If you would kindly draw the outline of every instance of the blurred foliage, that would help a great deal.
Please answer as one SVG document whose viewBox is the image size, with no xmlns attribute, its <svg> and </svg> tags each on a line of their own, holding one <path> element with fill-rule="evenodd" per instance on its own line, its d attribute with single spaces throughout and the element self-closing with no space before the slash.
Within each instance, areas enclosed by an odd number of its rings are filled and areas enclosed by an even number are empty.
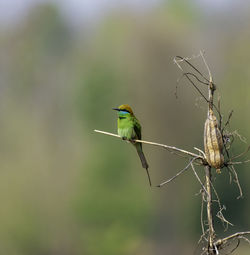
<svg viewBox="0 0 250 255">
<path fill-rule="evenodd" d="M 56 6 L 51 4 L 35 5 L 20 23 L 6 31 L 0 31 L 0 98 L 1 142 L 0 167 L 1 206 L 0 215 L 0 254 L 76 255 L 81 254 L 97 255 L 158 254 L 191 254 L 200 235 L 200 196 L 196 195 L 201 187 L 189 171 L 163 189 L 149 188 L 146 175 L 132 146 L 117 139 L 93 133 L 93 128 L 116 132 L 116 114 L 111 109 L 125 102 L 132 106 L 143 127 L 143 138 L 191 150 L 194 146 L 203 148 L 203 127 L 206 115 L 206 106 L 194 89 L 183 79 L 178 86 L 178 99 L 174 95 L 177 80 L 181 74 L 172 61 L 175 55 L 190 56 L 204 49 L 217 85 L 225 118 L 229 110 L 235 110 L 230 126 L 232 130 L 236 129 L 245 137 L 249 138 L 249 89 L 247 85 L 250 81 L 248 59 L 249 31 L 235 27 L 229 31 L 224 29 L 218 13 L 206 16 L 194 1 L 165 1 L 145 13 L 118 9 L 111 12 L 89 29 L 74 30 Z M 228 231 L 246 230 L 250 227 L 249 214 L 248 165 L 237 167 L 244 192 L 244 200 L 237 200 L 237 187 L 229 182 L 227 170 L 216 176 L 215 185 L 223 203 L 227 208 L 225 215 L 235 226 Z M 143 146 L 150 165 L 150 171 L 154 185 L 172 176 L 185 165 L 185 161 L 158 148 Z M 234 155 L 242 152 L 246 145 L 236 141 L 233 151 Z M 224 235 L 223 227 L 216 221 L 217 232 Z M 249 250 L 242 246 L 239 254 L 248 254 Z M 201 167 L 198 174 L 204 175 Z"/>
</svg>

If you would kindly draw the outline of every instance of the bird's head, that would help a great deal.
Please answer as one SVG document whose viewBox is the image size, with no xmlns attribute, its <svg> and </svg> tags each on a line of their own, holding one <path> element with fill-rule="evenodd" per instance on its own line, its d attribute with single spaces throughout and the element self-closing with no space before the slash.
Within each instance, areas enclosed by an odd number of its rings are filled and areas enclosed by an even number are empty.
<svg viewBox="0 0 250 255">
<path fill-rule="evenodd" d="M 122 104 L 124 105 L 120 105 L 118 108 L 114 108 L 112 109 L 118 111 L 119 115 L 124 115 L 129 114 L 133 116 L 134 116 L 133 112 L 131 108 L 128 104 Z"/>
</svg>

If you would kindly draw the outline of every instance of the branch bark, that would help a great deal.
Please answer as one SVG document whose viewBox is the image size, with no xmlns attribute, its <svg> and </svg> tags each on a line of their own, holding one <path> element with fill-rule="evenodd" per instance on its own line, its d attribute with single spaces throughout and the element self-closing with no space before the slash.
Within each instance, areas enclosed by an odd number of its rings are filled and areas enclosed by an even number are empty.
<svg viewBox="0 0 250 255">
<path fill-rule="evenodd" d="M 212 205 L 212 198 L 211 179 L 211 167 L 207 165 L 208 166 L 205 166 L 206 181 L 207 199 L 207 217 L 209 229 L 208 236 L 208 253 L 209 255 L 213 255 L 216 254 L 214 248 L 213 241 L 214 243 L 215 233 L 213 225 Z"/>
</svg>

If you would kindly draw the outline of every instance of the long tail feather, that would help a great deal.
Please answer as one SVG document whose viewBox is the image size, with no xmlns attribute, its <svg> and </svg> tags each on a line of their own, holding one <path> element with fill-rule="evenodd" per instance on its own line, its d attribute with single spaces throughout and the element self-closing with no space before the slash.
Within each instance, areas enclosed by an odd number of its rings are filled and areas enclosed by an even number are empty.
<svg viewBox="0 0 250 255">
<path fill-rule="evenodd" d="M 140 143 L 136 143 L 135 145 L 136 149 L 141 161 L 142 165 L 142 167 L 146 169 L 147 173 L 150 186 L 151 186 L 151 181 L 148 169 L 149 167 L 149 166 L 146 159 L 144 154 L 142 150 L 142 145 Z"/>
</svg>

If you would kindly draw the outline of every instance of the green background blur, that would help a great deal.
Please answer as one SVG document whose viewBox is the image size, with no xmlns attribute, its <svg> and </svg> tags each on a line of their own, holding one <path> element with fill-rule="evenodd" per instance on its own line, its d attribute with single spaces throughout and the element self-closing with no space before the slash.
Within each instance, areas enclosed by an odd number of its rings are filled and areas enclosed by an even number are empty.
<svg viewBox="0 0 250 255">
<path fill-rule="evenodd" d="M 162 189 L 149 188 L 147 177 L 132 146 L 115 138 L 94 133 L 94 129 L 116 132 L 116 114 L 111 109 L 125 103 L 130 104 L 143 127 L 143 139 L 172 145 L 193 151 L 193 147 L 203 148 L 203 127 L 206 116 L 206 105 L 194 89 L 184 80 L 178 85 L 178 98 L 175 97 L 176 80 L 182 75 L 173 61 L 174 55 L 190 56 L 198 54 L 200 50 L 204 50 L 221 98 L 221 106 L 225 119 L 230 109 L 235 110 L 230 127 L 249 139 L 250 135 L 250 50 L 250 4 L 245 1 L 189 1 L 183 0 L 161 1 L 108 1 L 85 1 L 69 14 L 66 9 L 71 5 L 70 1 L 17 1 L 1 2 L 0 49 L 0 200 L 0 254 L 17 255 L 158 255 L 167 254 L 176 255 L 193 254 L 201 233 L 199 184 L 190 170 Z M 236 185 L 229 183 L 229 176 L 226 170 L 216 177 L 215 185 L 223 203 L 227 208 L 225 215 L 234 225 L 225 233 L 221 224 L 216 220 L 216 232 L 222 236 L 238 231 L 250 230 L 250 165 L 237 167 L 245 198 L 237 201 L 238 191 Z M 144 145 L 144 151 L 149 163 L 152 182 L 156 185 L 170 177 L 186 165 L 186 161 L 160 148 Z M 232 153 L 237 154 L 246 149 L 246 144 L 235 142 Z M 236 254 L 249 255 L 250 249 L 242 243 Z M 205 71 L 201 61 L 197 58 L 194 63 Z M 203 168 L 197 168 L 198 173 L 203 177 Z"/>
</svg>

